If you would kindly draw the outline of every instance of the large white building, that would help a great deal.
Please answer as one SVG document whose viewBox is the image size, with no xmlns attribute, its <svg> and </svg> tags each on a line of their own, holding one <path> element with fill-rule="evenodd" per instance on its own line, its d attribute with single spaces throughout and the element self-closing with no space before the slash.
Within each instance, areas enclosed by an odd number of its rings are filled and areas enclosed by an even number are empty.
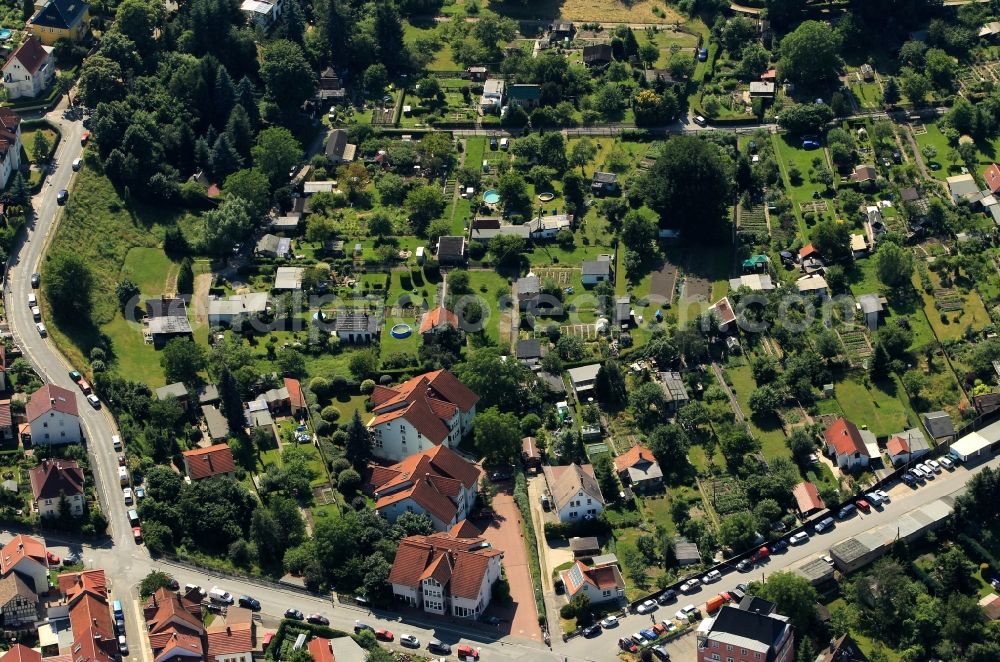
<svg viewBox="0 0 1000 662">
<path fill-rule="evenodd" d="M 52 445 L 82 442 L 82 436 L 76 394 L 72 391 L 53 384 L 46 384 L 32 394 L 26 407 L 26 415 L 30 428 L 32 445 Z"/>
<path fill-rule="evenodd" d="M 457 538 L 441 532 L 428 536 L 410 536 L 400 541 L 389 579 L 395 597 L 411 606 L 420 608 L 427 612 L 442 615 L 447 614 L 461 618 L 476 618 L 483 614 L 491 600 L 493 584 L 501 577 L 502 552 L 493 548 L 482 538 Z"/>
<path fill-rule="evenodd" d="M 442 445 L 411 456 L 399 463 L 389 467 L 373 466 L 370 481 L 371 488 L 376 499 L 376 511 L 392 522 L 406 511 L 428 515 L 437 531 L 447 531 L 467 517 L 475 503 L 482 471 L 476 465 L 465 460 L 447 447 Z"/>
<path fill-rule="evenodd" d="M 376 457 L 397 462 L 411 455 L 438 446 L 457 447 L 465 435 L 471 431 L 478 397 L 447 370 L 437 370 L 413 378 L 399 385 L 390 387 L 376 386 L 372 394 L 373 417 L 367 424 L 372 440 L 372 452 Z"/>
<path fill-rule="evenodd" d="M 576 522 L 599 515 L 605 507 L 605 502 L 594 474 L 593 466 L 573 464 L 562 466 L 544 466 L 543 470 L 550 495 L 553 502 L 553 507 L 561 522 Z"/>
<path fill-rule="evenodd" d="M 0 188 L 6 187 L 11 177 L 21 166 L 20 159 L 22 146 L 21 137 L 20 116 L 6 108 L 0 108 Z"/>
<path fill-rule="evenodd" d="M 51 54 L 53 47 L 43 45 L 37 37 L 30 35 L 10 57 L 3 67 L 3 83 L 9 99 L 28 98 L 39 96 L 51 85 L 55 70 L 54 58 Z"/>
</svg>

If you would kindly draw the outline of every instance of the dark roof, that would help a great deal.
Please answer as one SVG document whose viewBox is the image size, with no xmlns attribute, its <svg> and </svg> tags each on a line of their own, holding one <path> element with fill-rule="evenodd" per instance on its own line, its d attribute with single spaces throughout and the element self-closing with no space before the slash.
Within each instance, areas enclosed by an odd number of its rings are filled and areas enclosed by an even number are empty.
<svg viewBox="0 0 1000 662">
<path fill-rule="evenodd" d="M 438 257 L 445 256 L 460 257 L 464 257 L 465 253 L 465 238 L 461 236 L 441 236 L 438 241 Z"/>
<path fill-rule="evenodd" d="M 70 29 L 76 24 L 84 12 L 88 9 L 89 5 L 81 0 L 49 0 L 30 20 L 30 24 L 60 29 Z"/>
<path fill-rule="evenodd" d="M 61 459 L 52 461 L 44 460 L 37 466 L 30 470 L 29 475 L 34 500 L 59 498 L 61 494 L 71 497 L 83 493 L 84 479 L 83 472 L 75 461 Z"/>
<path fill-rule="evenodd" d="M 33 75 L 42 67 L 49 58 L 49 54 L 44 48 L 38 38 L 32 35 L 22 43 L 20 47 L 14 52 L 8 62 L 12 60 L 17 59 L 24 69 Z"/>
<path fill-rule="evenodd" d="M 719 633 L 723 633 L 745 638 L 772 647 L 777 643 L 789 625 L 786 621 L 774 617 L 769 614 L 746 610 L 726 605 L 720 611 L 712 624 L 710 638 Z M 766 602 L 752 596 L 746 595 L 741 605 L 749 600 Z"/>
<path fill-rule="evenodd" d="M 346 309 L 338 312 L 334 323 L 336 332 L 362 332 L 375 333 L 379 326 L 376 316 L 362 312 Z"/>
<path fill-rule="evenodd" d="M 78 416 L 76 396 L 74 392 L 54 384 L 45 384 L 30 396 L 26 409 L 26 417 L 29 422 L 33 421 L 52 410 L 74 416 Z"/>
<path fill-rule="evenodd" d="M 900 191 L 900 197 L 903 202 L 915 201 L 919 199 L 920 196 L 918 192 L 915 187 L 908 187 Z"/>
<path fill-rule="evenodd" d="M 776 608 L 775 604 L 762 598 L 751 595 L 746 595 L 738 606 L 741 610 L 768 615 L 774 612 Z"/>
<path fill-rule="evenodd" d="M 599 551 L 601 547 L 597 538 L 595 537 L 574 537 L 569 539 L 570 549 L 574 552 L 581 552 L 597 550 Z"/>
<path fill-rule="evenodd" d="M 684 79 L 674 77 L 670 71 L 666 69 L 648 69 L 644 71 L 645 80 L 650 84 L 660 82 L 672 85 L 684 83 Z"/>
<path fill-rule="evenodd" d="M 540 86 L 536 84 L 516 84 L 508 86 L 508 95 L 510 99 L 527 100 L 536 100 L 540 98 Z"/>
<path fill-rule="evenodd" d="M 542 355 L 541 343 L 539 339 L 526 339 L 518 341 L 516 351 L 516 358 L 521 359 L 536 359 L 541 357 Z"/>
<path fill-rule="evenodd" d="M 586 65 L 592 64 L 607 63 L 613 59 L 611 44 L 597 44 L 585 46 L 583 50 L 583 60 Z"/>
<path fill-rule="evenodd" d="M 596 260 L 594 261 L 586 261 L 582 262 L 581 269 L 582 275 L 610 275 L 611 265 L 609 260 Z"/>
<path fill-rule="evenodd" d="M 330 132 L 327 139 L 325 149 L 325 155 L 328 159 L 335 160 L 342 159 L 348 143 L 348 137 L 347 132 L 341 129 L 337 129 Z"/>
<path fill-rule="evenodd" d="M 945 412 L 941 411 L 922 414 L 922 419 L 927 430 L 933 438 L 937 439 L 956 434 L 954 425 L 949 415 Z"/>
<path fill-rule="evenodd" d="M 593 176 L 593 182 L 600 183 L 609 184 L 613 184 L 617 182 L 617 175 L 613 173 L 604 172 L 596 171 Z"/>
<path fill-rule="evenodd" d="M 179 298 L 173 298 L 161 297 L 159 298 L 146 299 L 145 304 L 147 317 L 151 318 L 181 316 L 186 317 L 186 306 L 184 300 Z"/>
</svg>

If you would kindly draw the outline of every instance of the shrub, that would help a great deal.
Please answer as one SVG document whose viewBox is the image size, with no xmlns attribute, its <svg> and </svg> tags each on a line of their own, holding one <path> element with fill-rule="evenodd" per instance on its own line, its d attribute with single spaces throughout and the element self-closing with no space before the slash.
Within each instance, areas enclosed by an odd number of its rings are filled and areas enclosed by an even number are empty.
<svg viewBox="0 0 1000 662">
<path fill-rule="evenodd" d="M 334 460 L 330 463 L 331 473 L 339 474 L 343 471 L 352 467 L 350 461 L 343 457 L 341 457 Z"/>
<path fill-rule="evenodd" d="M 327 422 L 332 423 L 336 422 L 340 417 L 341 413 L 336 407 L 332 405 L 328 405 L 322 409 L 321 414 L 322 419 Z"/>
<path fill-rule="evenodd" d="M 338 480 L 338 488 L 340 492 L 346 496 L 355 493 L 361 484 L 361 478 L 359 473 L 352 468 L 348 468 L 339 473 Z"/>
<path fill-rule="evenodd" d="M 310 390 L 319 398 L 324 398 L 329 394 L 331 385 L 330 381 L 328 379 L 321 377 L 314 377 L 309 383 Z"/>
<path fill-rule="evenodd" d="M 374 389 L 375 385 L 374 380 L 366 379 L 360 385 L 360 392 L 363 394 L 368 395 L 372 393 Z"/>
</svg>

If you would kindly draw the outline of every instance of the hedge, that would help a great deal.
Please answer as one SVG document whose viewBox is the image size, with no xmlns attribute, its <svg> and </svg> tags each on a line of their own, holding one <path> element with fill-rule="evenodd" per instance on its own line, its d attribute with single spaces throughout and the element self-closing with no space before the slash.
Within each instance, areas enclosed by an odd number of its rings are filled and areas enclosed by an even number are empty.
<svg viewBox="0 0 1000 662">
<path fill-rule="evenodd" d="M 537 538 L 534 528 L 530 510 L 530 501 L 527 490 L 526 478 L 520 470 L 515 476 L 515 482 L 513 494 L 514 500 L 521 514 L 522 528 L 528 559 L 528 566 L 534 588 L 534 593 L 539 622 L 543 624 L 547 623 L 545 603 L 542 594 L 541 568 L 538 555 Z"/>
<path fill-rule="evenodd" d="M 293 621 L 283 618 L 265 654 L 265 660 L 281 660 L 280 655 L 285 637 L 291 632 L 293 637 L 297 637 L 301 633 L 305 633 L 312 637 L 321 637 L 332 639 L 350 636 L 348 633 L 330 628 L 326 626 L 316 625 L 300 621 Z"/>
</svg>

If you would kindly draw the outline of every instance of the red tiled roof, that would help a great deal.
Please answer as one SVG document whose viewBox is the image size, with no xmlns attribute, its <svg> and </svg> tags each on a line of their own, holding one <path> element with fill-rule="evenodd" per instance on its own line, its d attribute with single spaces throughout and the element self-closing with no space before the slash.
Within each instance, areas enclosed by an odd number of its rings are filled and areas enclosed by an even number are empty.
<svg viewBox="0 0 1000 662">
<path fill-rule="evenodd" d="M 290 407 L 295 408 L 303 408 L 307 407 L 307 403 L 302 391 L 299 380 L 285 377 L 284 380 L 284 385 L 289 394 Z"/>
<path fill-rule="evenodd" d="M 107 583 L 105 574 L 103 569 L 98 569 L 72 573 L 65 573 L 58 576 L 57 580 L 59 589 L 69 603 L 80 595 L 87 593 L 106 599 L 107 595 Z"/>
<path fill-rule="evenodd" d="M 26 407 L 27 420 L 31 422 L 52 410 L 74 416 L 79 416 L 75 393 L 69 390 L 53 384 L 46 384 L 32 394 Z"/>
<path fill-rule="evenodd" d="M 814 244 L 809 243 L 802 247 L 799 252 L 799 258 L 804 259 L 814 255 L 819 255 L 819 251 L 812 245 Z"/>
<path fill-rule="evenodd" d="M 634 446 L 625 453 L 614 458 L 614 467 L 617 472 L 621 472 L 640 463 L 647 464 L 655 461 L 652 451 L 641 445 Z"/>
<path fill-rule="evenodd" d="M 34 538 L 19 534 L 0 549 L 0 574 L 6 574 L 24 558 L 32 558 L 43 566 L 47 567 L 46 547 L 42 542 Z"/>
<path fill-rule="evenodd" d="M 74 638 L 74 652 L 80 645 L 80 652 L 76 653 L 75 659 L 88 658 L 95 660 L 110 660 L 117 652 L 117 645 L 111 613 L 106 598 L 99 597 L 88 591 L 79 595 L 69 606 L 69 616 Z"/>
<path fill-rule="evenodd" d="M 826 444 L 833 447 L 838 455 L 849 455 L 857 452 L 867 457 L 869 455 L 857 427 L 845 418 L 841 417 L 836 420 L 824 433 Z"/>
<path fill-rule="evenodd" d="M 313 637 L 308 643 L 308 648 L 309 652 L 312 656 L 313 662 L 335 662 L 335 657 L 333 654 L 330 640 L 322 637 Z"/>
<path fill-rule="evenodd" d="M 988 166 L 984 172 L 984 178 L 990 191 L 994 193 L 1000 192 L 1000 166 L 994 163 Z"/>
<path fill-rule="evenodd" d="M 908 440 L 900 436 L 893 436 L 887 443 L 887 450 L 890 456 L 894 456 L 909 452 L 910 450 Z"/>
<path fill-rule="evenodd" d="M 40 653 L 17 642 L 0 658 L 0 662 L 41 662 L 42 657 Z"/>
<path fill-rule="evenodd" d="M 448 536 L 455 538 L 477 538 L 482 535 L 482 531 L 475 525 L 471 521 L 466 519 L 455 524 L 448 532 Z"/>
<path fill-rule="evenodd" d="M 368 424 L 369 429 L 402 417 L 406 419 L 418 432 L 436 444 L 441 444 L 451 432 L 445 423 L 454 417 L 456 407 L 463 412 L 471 411 L 479 398 L 445 369 L 419 375 L 395 387 L 377 386 L 372 395 L 374 417 Z"/>
<path fill-rule="evenodd" d="M 455 538 L 442 532 L 428 536 L 410 536 L 400 541 L 388 582 L 416 588 L 429 573 L 444 572 L 437 567 L 446 563 L 451 572 L 446 587 L 448 594 L 455 597 L 474 598 L 479 595 L 479 590 L 492 558 L 501 555 L 501 551 L 488 547 L 480 547 L 484 541 L 480 538 Z"/>
<path fill-rule="evenodd" d="M 84 475 L 77 463 L 71 460 L 58 459 L 56 460 L 43 460 L 41 464 L 31 469 L 29 475 L 34 500 L 60 498 L 61 494 L 72 497 L 83 493 Z"/>
<path fill-rule="evenodd" d="M 4 401 L 0 401 L 0 427 L 10 428 L 13 423 L 13 418 L 9 400 Z"/>
<path fill-rule="evenodd" d="M 376 511 L 381 510 L 406 499 L 411 499 L 431 515 L 447 525 L 456 517 L 457 506 L 447 497 L 431 486 L 428 481 L 418 480 L 410 488 L 398 491 L 379 498 L 376 503 Z"/>
<path fill-rule="evenodd" d="M 529 459 L 540 459 L 541 455 L 537 446 L 537 442 L 535 437 L 524 437 L 522 440 L 522 455 Z"/>
<path fill-rule="evenodd" d="M 590 584 L 601 590 L 619 588 L 624 588 L 624 582 L 616 565 L 612 564 L 593 568 L 587 566 L 577 560 L 575 564 L 580 573 L 582 582 L 574 582 L 572 568 L 565 570 L 560 573 L 569 593 L 574 594 L 579 591 L 584 583 Z"/>
<path fill-rule="evenodd" d="M 155 635 L 150 635 L 150 646 L 155 655 L 155 662 L 163 662 L 172 658 L 192 658 L 203 659 L 203 646 L 201 638 L 194 636 L 177 632 L 166 632 Z"/>
<path fill-rule="evenodd" d="M 810 482 L 801 482 L 793 487 L 793 496 L 795 497 L 799 511 L 804 513 L 816 509 L 823 509 L 825 505 L 818 493 L 816 486 Z"/>
<path fill-rule="evenodd" d="M 11 56 L 6 63 L 9 64 L 12 60 L 17 59 L 22 66 L 27 70 L 29 74 L 33 75 L 43 66 L 50 55 L 43 47 L 39 39 L 32 35 L 25 41 L 21 45 Z"/>
<path fill-rule="evenodd" d="M 409 498 L 442 522 L 449 523 L 454 519 L 457 509 L 455 499 L 460 495 L 462 487 L 469 490 L 474 490 L 481 475 L 479 467 L 465 460 L 453 451 L 443 446 L 438 446 L 411 456 L 391 467 L 373 466 L 369 484 L 372 490 L 377 496 L 376 509 L 381 509 Z"/>
<path fill-rule="evenodd" d="M 442 305 L 424 314 L 419 329 L 419 333 L 424 334 L 429 332 L 443 325 L 447 325 L 452 327 L 457 328 L 458 322 L 457 315 L 447 309 Z"/>
<path fill-rule="evenodd" d="M 224 474 L 234 473 L 236 468 L 231 449 L 225 442 L 207 447 L 187 451 L 183 453 L 188 474 L 192 480 L 197 480 Z"/>
<path fill-rule="evenodd" d="M 197 636 L 204 634 L 205 629 L 198 615 L 193 612 L 192 606 L 200 616 L 200 605 L 187 601 L 166 588 L 161 588 L 148 598 L 144 609 L 144 613 L 148 631 L 152 633 L 170 633 L 178 631 L 178 625 L 182 628 L 181 632 Z"/>
<path fill-rule="evenodd" d="M 214 622 L 206 637 L 206 656 L 207 662 L 214 662 L 219 657 L 241 653 L 250 653 L 254 648 L 252 627 L 250 623 L 233 624 L 227 620 L 216 627 Z"/>
<path fill-rule="evenodd" d="M 731 323 L 736 320 L 736 316 L 728 297 L 724 297 L 711 306 L 710 309 L 718 315 L 720 327 Z"/>
</svg>

